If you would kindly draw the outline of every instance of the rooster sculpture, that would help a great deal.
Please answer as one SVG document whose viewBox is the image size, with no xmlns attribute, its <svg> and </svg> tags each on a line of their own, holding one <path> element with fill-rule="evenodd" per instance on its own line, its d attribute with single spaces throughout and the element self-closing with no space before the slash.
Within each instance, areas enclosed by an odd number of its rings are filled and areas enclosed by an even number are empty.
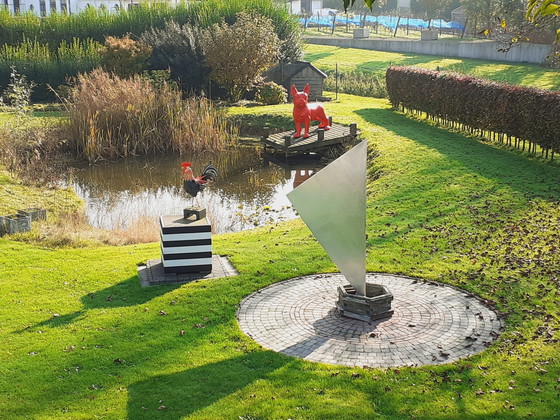
<svg viewBox="0 0 560 420">
<path fill-rule="evenodd" d="M 196 197 L 198 193 L 202 191 L 206 186 L 209 181 L 213 181 L 217 178 L 218 174 L 217 169 L 210 163 L 205 167 L 201 175 L 197 177 L 195 177 L 191 167 L 193 163 L 189 162 L 184 162 L 181 164 L 183 171 L 183 181 L 184 179 L 183 187 L 186 192 L 193 197 Z"/>
</svg>

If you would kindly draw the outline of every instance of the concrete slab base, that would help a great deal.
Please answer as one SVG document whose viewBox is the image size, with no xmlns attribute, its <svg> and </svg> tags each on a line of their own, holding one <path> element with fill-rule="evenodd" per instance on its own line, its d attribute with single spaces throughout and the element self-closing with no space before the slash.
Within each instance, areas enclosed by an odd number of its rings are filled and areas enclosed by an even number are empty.
<svg viewBox="0 0 560 420">
<path fill-rule="evenodd" d="M 197 280 L 235 276 L 239 273 L 226 257 L 217 255 L 212 255 L 212 271 L 209 273 L 165 273 L 161 259 L 148 260 L 146 264 L 138 267 L 138 272 L 141 286 L 145 287 L 155 285 L 175 283 L 185 283 Z"/>
</svg>

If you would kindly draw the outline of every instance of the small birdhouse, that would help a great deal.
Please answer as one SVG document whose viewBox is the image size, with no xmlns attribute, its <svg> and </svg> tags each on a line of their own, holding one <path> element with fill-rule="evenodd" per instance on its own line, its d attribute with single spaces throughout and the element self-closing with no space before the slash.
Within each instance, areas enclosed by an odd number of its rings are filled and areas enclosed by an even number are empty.
<svg viewBox="0 0 560 420">
<path fill-rule="evenodd" d="M 292 83 L 299 90 L 303 90 L 307 83 L 310 87 L 310 94 L 309 99 L 313 101 L 318 100 L 324 100 L 323 95 L 323 89 L 324 81 L 327 77 L 327 75 L 310 63 L 305 61 L 298 61 L 293 63 L 281 63 L 266 71 L 263 75 L 267 81 L 272 81 L 284 87 L 289 93 Z"/>
</svg>

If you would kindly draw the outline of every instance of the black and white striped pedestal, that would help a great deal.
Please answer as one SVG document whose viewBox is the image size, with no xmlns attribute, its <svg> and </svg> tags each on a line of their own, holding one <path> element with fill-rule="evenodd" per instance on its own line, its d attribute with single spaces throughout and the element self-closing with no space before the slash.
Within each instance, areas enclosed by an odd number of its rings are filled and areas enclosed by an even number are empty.
<svg viewBox="0 0 560 420">
<path fill-rule="evenodd" d="M 160 220 L 161 232 L 161 244 L 163 268 L 165 273 L 210 273 L 212 269 L 211 226 L 204 217 L 198 220 L 194 217 L 185 218 L 182 216 L 161 216 Z"/>
</svg>

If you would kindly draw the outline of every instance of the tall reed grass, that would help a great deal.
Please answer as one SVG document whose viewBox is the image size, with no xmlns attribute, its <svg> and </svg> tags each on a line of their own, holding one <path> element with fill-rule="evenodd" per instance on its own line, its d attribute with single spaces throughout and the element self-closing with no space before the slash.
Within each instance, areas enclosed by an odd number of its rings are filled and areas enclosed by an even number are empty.
<svg viewBox="0 0 560 420">
<path fill-rule="evenodd" d="M 15 114 L 0 124 L 0 163 L 13 175 L 28 185 L 43 185 L 56 184 L 60 179 L 60 173 L 57 169 L 57 162 L 61 162 L 60 156 L 66 148 L 63 128 L 57 123 L 36 122 L 26 115 Z"/>
<path fill-rule="evenodd" d="M 93 161 L 134 155 L 173 152 L 181 153 L 207 150 L 220 151 L 235 141 L 236 137 L 233 129 L 227 123 L 225 116 L 205 98 L 191 98 L 183 100 L 179 91 L 167 84 L 158 84 L 157 88 L 147 79 L 140 76 L 123 79 L 96 68 L 92 73 L 78 75 L 76 86 L 72 90 L 66 103 L 69 114 L 69 131 L 70 145 L 80 157 Z"/>
</svg>

